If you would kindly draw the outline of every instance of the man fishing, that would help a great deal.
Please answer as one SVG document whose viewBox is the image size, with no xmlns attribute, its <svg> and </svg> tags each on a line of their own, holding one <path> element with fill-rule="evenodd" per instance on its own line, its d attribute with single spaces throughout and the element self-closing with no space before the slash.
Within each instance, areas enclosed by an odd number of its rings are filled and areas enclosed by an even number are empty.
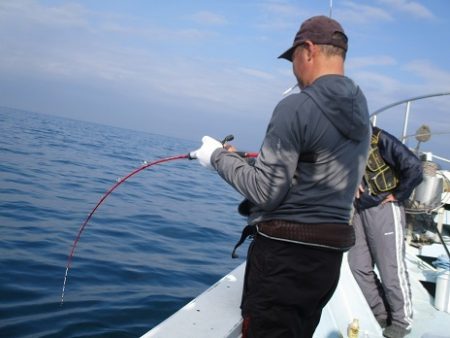
<svg viewBox="0 0 450 338">
<path fill-rule="evenodd" d="M 354 244 L 354 229 L 349 224 L 352 211 L 352 202 L 364 171 L 370 139 L 370 125 L 366 100 L 360 88 L 350 79 L 344 76 L 344 62 L 348 46 L 348 38 L 339 22 L 324 16 L 317 16 L 304 21 L 296 35 L 292 46 L 279 57 L 292 62 L 293 72 L 302 91 L 284 98 L 275 108 L 258 156 L 252 165 L 237 154 L 226 150 L 221 143 L 208 136 L 203 137 L 203 146 L 190 154 L 203 165 L 215 169 L 221 177 L 246 198 L 240 207 L 240 211 L 248 216 L 248 221 L 255 229 L 255 236 L 249 248 L 241 308 L 243 319 L 243 338 L 297 338 L 312 337 L 320 319 L 322 310 L 336 289 L 343 253 Z"/>
</svg>

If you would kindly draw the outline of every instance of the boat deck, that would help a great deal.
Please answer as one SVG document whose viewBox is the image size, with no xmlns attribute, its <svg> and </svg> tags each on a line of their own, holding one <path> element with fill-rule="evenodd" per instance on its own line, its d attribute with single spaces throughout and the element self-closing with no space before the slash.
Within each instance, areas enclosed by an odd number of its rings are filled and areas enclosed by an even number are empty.
<svg viewBox="0 0 450 338">
<path fill-rule="evenodd" d="M 413 338 L 450 338 L 450 313 L 437 310 L 434 306 L 434 296 L 429 293 L 424 285 L 428 285 L 434 290 L 437 275 L 441 272 L 425 262 L 420 258 L 421 250 L 415 248 L 410 246 L 407 251 L 406 260 L 411 284 L 414 312 L 412 332 L 407 336 Z"/>
<path fill-rule="evenodd" d="M 242 324 L 239 307 L 242 293 L 242 284 L 245 267 L 245 263 L 236 268 L 203 293 L 182 308 L 170 317 L 142 336 L 142 338 L 239 338 Z M 360 327 L 360 337 L 369 338 L 382 337 L 382 331 L 372 314 L 364 298 L 351 273 L 345 256 L 342 267 L 340 280 L 337 290 L 323 311 L 321 321 L 314 335 L 315 338 L 341 338 L 346 336 L 347 328 L 354 318 L 359 319 Z M 450 313 L 439 311 L 433 306 L 434 298 L 424 286 L 435 281 L 438 271 L 421 259 L 419 249 L 408 246 L 407 255 L 407 263 L 410 277 L 413 296 L 414 316 L 413 330 L 407 337 L 414 338 L 450 338 Z"/>
<path fill-rule="evenodd" d="M 142 336 L 143 338 L 170 337 L 198 338 L 215 337 L 239 338 L 240 334 L 242 321 L 239 308 L 242 292 L 242 283 L 246 264 L 242 264 L 235 269 L 203 293 L 160 324 Z M 333 297 L 324 309 L 321 321 L 315 333 L 315 337 L 342 338 L 341 332 L 346 332 L 348 326 L 354 318 L 359 318 L 361 331 L 368 338 L 381 336 L 381 331 L 355 281 L 352 276 L 345 258 L 342 270 L 342 274 L 339 285 Z"/>
</svg>

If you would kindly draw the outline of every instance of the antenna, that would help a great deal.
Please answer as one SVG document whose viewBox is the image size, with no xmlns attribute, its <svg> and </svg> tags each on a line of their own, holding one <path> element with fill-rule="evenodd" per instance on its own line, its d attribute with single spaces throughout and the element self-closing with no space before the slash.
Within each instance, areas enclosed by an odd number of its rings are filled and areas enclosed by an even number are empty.
<svg viewBox="0 0 450 338">
<path fill-rule="evenodd" d="M 332 16 L 332 12 L 333 2 L 334 1 L 330 0 L 330 5 L 329 16 L 331 19 Z"/>
</svg>

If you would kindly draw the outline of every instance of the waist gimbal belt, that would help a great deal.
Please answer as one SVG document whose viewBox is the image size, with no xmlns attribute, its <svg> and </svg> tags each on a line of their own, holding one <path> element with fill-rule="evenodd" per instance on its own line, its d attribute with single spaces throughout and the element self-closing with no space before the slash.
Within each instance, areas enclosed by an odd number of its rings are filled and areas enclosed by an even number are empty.
<svg viewBox="0 0 450 338">
<path fill-rule="evenodd" d="M 355 244 L 355 234 L 353 226 L 347 224 L 333 223 L 306 224 L 283 220 L 271 220 L 252 225 L 247 225 L 243 231 L 240 239 L 233 250 L 232 257 L 237 258 L 236 249 L 244 242 L 247 237 L 258 234 L 267 238 L 294 243 L 313 246 L 340 251 L 347 251 Z"/>
</svg>

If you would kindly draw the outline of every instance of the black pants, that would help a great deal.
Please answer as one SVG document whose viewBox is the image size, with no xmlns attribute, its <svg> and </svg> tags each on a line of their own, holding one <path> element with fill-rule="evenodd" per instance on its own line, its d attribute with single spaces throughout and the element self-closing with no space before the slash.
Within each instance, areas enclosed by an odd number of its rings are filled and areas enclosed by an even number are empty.
<svg viewBox="0 0 450 338">
<path fill-rule="evenodd" d="M 333 294 L 337 286 L 342 258 L 342 252 L 317 248 L 303 245 L 268 239 L 258 234 L 249 247 L 241 308 L 244 320 L 243 331 L 243 338 L 311 338 L 320 320 L 322 310 Z"/>
</svg>

